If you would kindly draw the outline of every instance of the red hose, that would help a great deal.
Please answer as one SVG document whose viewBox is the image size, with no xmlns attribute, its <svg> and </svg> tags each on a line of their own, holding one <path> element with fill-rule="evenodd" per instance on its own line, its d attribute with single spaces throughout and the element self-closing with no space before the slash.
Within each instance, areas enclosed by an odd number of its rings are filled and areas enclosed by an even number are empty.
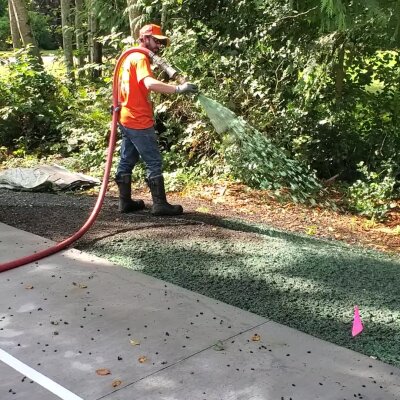
<svg viewBox="0 0 400 400">
<path fill-rule="evenodd" d="M 149 56 L 151 52 L 148 49 L 140 47 L 134 47 L 123 52 L 117 61 L 114 71 L 113 82 L 113 112 L 111 130 L 111 134 L 109 139 L 109 143 L 105 170 L 101 187 L 96 203 L 91 214 L 81 228 L 71 236 L 63 241 L 58 243 L 51 247 L 31 255 L 27 256 L 1 264 L 0 265 L 0 272 L 2 272 L 36 261 L 65 249 L 85 234 L 95 221 L 103 204 L 109 180 L 109 176 L 111 168 L 113 155 L 115 147 L 117 130 L 119 99 L 119 70 L 126 57 L 133 52 L 139 52 Z"/>
</svg>

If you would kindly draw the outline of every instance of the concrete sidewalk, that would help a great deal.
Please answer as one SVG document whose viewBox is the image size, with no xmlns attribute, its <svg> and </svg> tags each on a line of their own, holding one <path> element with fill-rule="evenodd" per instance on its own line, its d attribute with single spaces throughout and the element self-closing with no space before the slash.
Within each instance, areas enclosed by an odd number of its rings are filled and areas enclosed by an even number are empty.
<svg viewBox="0 0 400 400">
<path fill-rule="evenodd" d="M 270 321 L 253 314 L 139 273 L 112 264 L 102 259 L 71 249 L 31 264 L 0 274 L 0 372 L 0 399 L 46 400 L 59 398 L 92 400 L 97 399 L 122 400 L 140 399 L 191 400 L 283 400 L 343 399 L 400 400 L 400 371 L 393 367 Z M 0 223 L 0 262 L 18 258 L 50 246 L 50 241 Z M 101 375 L 95 372 L 106 368 L 111 374 Z M 34 376 L 29 367 L 42 375 Z"/>
</svg>

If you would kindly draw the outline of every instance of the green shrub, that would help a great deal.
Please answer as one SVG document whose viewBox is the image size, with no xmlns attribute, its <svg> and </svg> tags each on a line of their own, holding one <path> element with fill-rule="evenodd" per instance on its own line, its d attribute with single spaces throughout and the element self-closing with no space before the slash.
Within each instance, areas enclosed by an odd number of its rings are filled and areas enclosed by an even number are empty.
<svg viewBox="0 0 400 400">
<path fill-rule="evenodd" d="M 288 25 L 279 24 L 287 13 L 294 15 L 292 11 L 259 4 L 253 19 L 246 20 L 247 12 L 237 16 L 238 8 L 254 8 L 254 2 L 241 2 L 229 15 L 225 24 L 198 20 L 189 22 L 184 26 L 181 20 L 174 23 L 172 40 L 173 44 L 166 53 L 172 62 L 200 84 L 202 92 L 226 106 L 253 126 L 274 145 L 285 150 L 289 158 L 295 159 L 315 170 L 319 178 L 329 178 L 339 174 L 339 179 L 351 182 L 358 178 L 357 164 L 362 161 L 372 170 L 377 170 L 384 160 L 390 159 L 400 164 L 400 99 L 399 95 L 400 67 L 398 51 L 377 50 L 380 44 L 376 42 L 367 45 L 353 32 L 346 39 L 342 88 L 338 90 L 338 52 L 341 36 L 336 34 L 323 36 L 316 30 L 311 29 L 303 18 L 286 20 Z M 249 35 L 244 27 L 251 21 L 254 27 Z M 216 137 L 211 137 L 210 147 L 216 147 Z M 233 24 L 235 17 L 237 22 L 243 18 L 244 25 Z M 261 8 L 266 10 L 261 21 Z"/>
<path fill-rule="evenodd" d="M 40 48 L 46 50 L 54 50 L 58 48 L 57 41 L 53 32 L 50 25 L 50 17 L 37 12 L 31 11 L 29 15 L 30 22 L 33 34 Z"/>
<path fill-rule="evenodd" d="M 399 93 L 400 71 L 399 52 L 377 52 L 370 55 L 357 56 L 349 54 L 345 57 L 346 75 L 342 94 L 338 95 L 334 75 L 330 64 L 317 61 L 320 53 L 316 54 L 311 53 L 310 58 L 304 65 L 294 90 L 296 96 L 289 101 L 286 109 L 280 109 L 274 126 L 278 140 L 284 143 L 297 157 L 310 163 L 313 168 L 317 170 L 320 177 L 329 178 L 339 173 L 341 180 L 352 182 L 358 177 L 357 166 L 362 161 L 372 170 L 378 170 L 383 162 L 390 159 L 400 164 L 400 98 Z"/>
<path fill-rule="evenodd" d="M 71 98 L 68 106 L 63 114 L 63 119 L 58 126 L 64 139 L 63 141 L 52 146 L 52 151 L 74 157 L 79 161 L 78 169 L 93 172 L 102 167 L 106 158 L 106 150 L 108 143 L 108 139 L 111 117 L 109 112 L 109 108 L 111 101 L 111 86 L 107 86 L 88 84 L 82 84 Z"/>
<path fill-rule="evenodd" d="M 0 145 L 6 146 L 10 148 L 18 148 L 27 152 L 39 150 L 45 152 L 50 150 L 51 143 L 59 142 L 61 138 L 58 128 L 67 99 L 69 95 L 68 91 L 62 88 L 60 84 L 30 57 L 26 51 L 21 51 L 15 54 L 15 62 L 8 63 L 8 72 L 0 77 Z"/>
<path fill-rule="evenodd" d="M 348 196 L 350 208 L 363 215 L 379 220 L 385 219 L 387 213 L 391 208 L 391 202 L 396 196 L 395 186 L 396 184 L 396 171 L 394 165 L 390 163 L 386 164 L 379 173 L 370 171 L 362 161 L 358 166 L 358 170 L 362 175 L 362 180 L 360 179 L 350 186 L 348 192 Z"/>
<path fill-rule="evenodd" d="M 10 29 L 9 20 L 7 16 L 0 16 L 0 50 L 8 50 L 11 46 Z"/>
</svg>

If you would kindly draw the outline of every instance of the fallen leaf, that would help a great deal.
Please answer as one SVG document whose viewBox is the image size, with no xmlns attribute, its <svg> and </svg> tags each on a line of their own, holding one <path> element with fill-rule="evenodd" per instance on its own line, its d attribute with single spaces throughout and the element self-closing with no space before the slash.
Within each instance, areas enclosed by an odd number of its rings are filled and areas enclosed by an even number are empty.
<svg viewBox="0 0 400 400">
<path fill-rule="evenodd" d="M 112 387 L 115 387 L 113 388 L 120 386 L 122 383 L 122 381 L 118 379 L 116 381 L 115 379 L 112 383 Z"/>
<path fill-rule="evenodd" d="M 220 198 L 214 198 L 212 201 L 212 203 L 217 204 L 221 203 L 225 203 L 227 201 L 222 197 L 218 197 Z"/>
<path fill-rule="evenodd" d="M 209 211 L 210 210 L 206 207 L 205 207 L 202 206 L 198 208 L 194 211 L 201 213 L 208 213 Z"/>
<path fill-rule="evenodd" d="M 140 342 L 136 340 L 132 339 L 130 339 L 130 343 L 133 347 L 134 346 L 140 345 Z"/>
<path fill-rule="evenodd" d="M 105 368 L 101 368 L 96 370 L 96 374 L 102 376 L 110 375 L 111 374 L 110 370 Z"/>
<path fill-rule="evenodd" d="M 71 283 L 75 286 L 78 286 L 80 288 L 87 288 L 87 285 L 80 283 L 73 282 Z"/>
<path fill-rule="evenodd" d="M 31 289 L 35 288 L 31 285 L 29 285 L 24 288 L 26 289 Z"/>
<path fill-rule="evenodd" d="M 222 197 L 225 193 L 227 189 L 227 186 L 223 186 L 225 187 L 220 188 L 219 193 Z"/>
<path fill-rule="evenodd" d="M 225 350 L 225 347 L 222 341 L 218 340 L 220 341 L 218 341 L 213 345 L 213 349 L 216 351 L 221 351 Z"/>
<path fill-rule="evenodd" d="M 260 341 L 261 338 L 260 335 L 258 335 L 257 333 L 253 335 L 251 339 L 251 340 L 256 342 Z"/>
<path fill-rule="evenodd" d="M 316 235 L 318 227 L 314 225 L 311 226 L 308 226 L 306 229 L 306 234 L 309 235 Z"/>
<path fill-rule="evenodd" d="M 145 363 L 147 361 L 147 357 L 146 356 L 142 356 L 138 358 L 139 363 Z"/>
</svg>

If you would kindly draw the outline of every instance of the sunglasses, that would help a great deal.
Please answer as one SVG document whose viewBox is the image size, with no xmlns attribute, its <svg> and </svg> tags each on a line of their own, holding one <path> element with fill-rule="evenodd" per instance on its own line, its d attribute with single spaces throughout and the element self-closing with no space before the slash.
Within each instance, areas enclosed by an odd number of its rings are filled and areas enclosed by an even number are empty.
<svg viewBox="0 0 400 400">
<path fill-rule="evenodd" d="M 164 41 L 162 40 L 160 40 L 152 36 L 151 37 L 156 44 L 159 45 L 164 45 Z"/>
</svg>

